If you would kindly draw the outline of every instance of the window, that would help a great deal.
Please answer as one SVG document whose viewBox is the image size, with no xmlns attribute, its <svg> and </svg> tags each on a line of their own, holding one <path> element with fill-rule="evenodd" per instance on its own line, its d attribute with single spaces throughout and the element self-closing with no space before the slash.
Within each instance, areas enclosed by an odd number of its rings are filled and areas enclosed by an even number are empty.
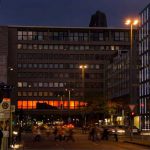
<svg viewBox="0 0 150 150">
<path fill-rule="evenodd" d="M 41 82 L 39 82 L 39 87 L 43 87 L 43 83 Z"/>
<path fill-rule="evenodd" d="M 28 96 L 32 96 L 32 92 L 28 92 Z"/>
<path fill-rule="evenodd" d="M 48 87 L 48 83 L 44 83 L 44 87 Z"/>
<path fill-rule="evenodd" d="M 54 85 L 54 87 L 58 87 L 58 83 L 55 82 Z"/>
<path fill-rule="evenodd" d="M 49 83 L 49 87 L 53 87 L 53 83 Z"/>
<path fill-rule="evenodd" d="M 98 69 L 99 69 L 99 65 L 95 65 L 95 68 Z"/>
<path fill-rule="evenodd" d="M 22 44 L 17 44 L 17 49 L 22 49 Z"/>
<path fill-rule="evenodd" d="M 48 96 L 48 92 L 44 92 L 44 96 Z"/>
<path fill-rule="evenodd" d="M 63 83 L 59 83 L 59 87 L 64 87 Z"/>
<path fill-rule="evenodd" d="M 42 92 L 38 92 L 38 95 L 41 96 L 44 94 Z"/>
<path fill-rule="evenodd" d="M 27 93 L 25 92 L 23 92 L 23 96 L 27 96 Z"/>
<path fill-rule="evenodd" d="M 21 92 L 18 92 L 18 96 L 22 96 Z"/>
<path fill-rule="evenodd" d="M 35 92 L 34 91 L 33 96 L 37 96 L 37 92 Z"/>
<path fill-rule="evenodd" d="M 27 82 L 23 82 L 23 87 L 27 87 Z"/>
</svg>

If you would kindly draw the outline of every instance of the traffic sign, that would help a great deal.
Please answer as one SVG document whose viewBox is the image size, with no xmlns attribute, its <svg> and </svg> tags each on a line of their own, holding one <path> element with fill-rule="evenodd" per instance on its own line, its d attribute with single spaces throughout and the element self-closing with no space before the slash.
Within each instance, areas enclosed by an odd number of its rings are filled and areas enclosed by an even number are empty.
<svg viewBox="0 0 150 150">
<path fill-rule="evenodd" d="M 0 105 L 0 109 L 1 111 L 10 110 L 10 102 L 3 101 Z"/>
<path fill-rule="evenodd" d="M 131 111 L 133 111 L 136 105 L 134 104 L 129 104 L 129 107 Z"/>
</svg>

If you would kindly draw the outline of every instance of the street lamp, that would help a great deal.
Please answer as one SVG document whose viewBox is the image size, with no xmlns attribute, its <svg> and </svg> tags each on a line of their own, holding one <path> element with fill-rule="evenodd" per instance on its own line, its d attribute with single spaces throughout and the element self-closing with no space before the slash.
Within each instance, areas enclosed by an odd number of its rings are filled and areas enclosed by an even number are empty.
<svg viewBox="0 0 150 150">
<path fill-rule="evenodd" d="M 85 69 L 87 69 L 87 65 L 83 64 L 84 65 L 80 65 L 79 68 L 81 69 L 82 73 L 82 88 L 83 96 L 83 100 L 85 103 Z M 86 126 L 86 115 L 84 113 L 84 123 Z"/>
<path fill-rule="evenodd" d="M 138 19 L 134 19 L 134 20 L 128 19 L 125 21 L 125 25 L 130 25 L 130 48 L 131 48 L 131 51 L 133 47 L 133 26 L 135 26 L 138 25 L 139 21 Z M 132 51 L 131 52 L 132 52 Z M 132 54 L 132 53 L 131 53 Z"/>
<path fill-rule="evenodd" d="M 70 103 L 71 95 L 71 91 L 73 91 L 73 89 L 65 89 L 65 91 L 68 91 L 68 109 L 69 115 L 68 122 L 70 123 L 71 122 L 70 113 Z"/>
<path fill-rule="evenodd" d="M 83 101 L 85 97 L 85 69 L 87 69 L 87 65 L 80 65 L 79 67 L 82 71 L 82 81 L 83 95 Z"/>
<path fill-rule="evenodd" d="M 126 23 L 124 24 L 129 26 L 130 24 L 130 46 L 129 61 L 129 65 L 130 75 L 129 73 L 130 81 L 130 103 L 134 103 L 134 101 L 131 102 L 132 98 L 133 99 L 132 95 L 133 93 L 132 94 L 133 90 L 132 87 L 133 83 L 131 82 L 133 82 L 132 78 L 133 74 L 133 63 L 134 65 L 133 60 L 133 26 L 134 26 L 138 25 L 139 21 L 138 19 L 128 19 L 124 22 Z"/>
<path fill-rule="evenodd" d="M 133 88 L 133 73 L 134 75 L 133 68 L 133 63 L 134 65 L 133 60 L 133 26 L 134 26 L 138 25 L 139 21 L 138 19 L 128 19 L 125 21 L 125 25 L 130 25 L 130 51 L 129 55 L 130 53 L 129 58 L 129 68 L 130 74 L 129 72 L 130 86 L 130 104 L 129 106 L 130 110 L 132 109 L 130 108 L 131 106 L 135 107 L 135 103 L 133 91 L 134 91 Z M 131 139 L 132 141 L 133 131 L 132 133 L 133 123 L 133 116 L 132 118 L 130 117 L 131 133 Z"/>
</svg>

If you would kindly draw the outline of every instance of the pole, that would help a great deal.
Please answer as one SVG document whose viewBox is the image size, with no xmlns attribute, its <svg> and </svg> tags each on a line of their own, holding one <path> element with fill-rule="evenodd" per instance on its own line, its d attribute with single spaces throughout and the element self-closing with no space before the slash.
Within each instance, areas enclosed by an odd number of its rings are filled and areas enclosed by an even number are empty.
<svg viewBox="0 0 150 150">
<path fill-rule="evenodd" d="M 12 109 L 10 104 L 10 144 L 12 144 Z M 11 102 L 10 101 L 10 103 L 11 103 Z"/>
<path fill-rule="evenodd" d="M 85 69 L 83 65 L 82 70 L 82 82 L 83 94 L 83 102 L 85 99 Z"/>
<path fill-rule="evenodd" d="M 132 105 L 134 101 L 132 100 L 134 100 L 133 97 L 133 92 L 132 94 L 133 91 L 132 87 L 133 89 L 132 85 L 134 85 L 132 83 L 133 79 L 132 81 L 133 67 L 132 59 L 133 57 L 133 23 L 131 23 L 130 28 L 130 59 L 129 57 L 130 65 L 130 102 Z M 133 118 L 131 115 L 130 120 L 131 125 L 130 123 L 131 132 L 130 135 L 131 141 L 133 138 Z"/>
<path fill-rule="evenodd" d="M 85 102 L 85 66 L 86 65 L 82 66 L 82 85 L 83 91 L 82 89 L 83 93 L 83 102 Z M 84 112 L 84 124 L 86 127 L 86 114 Z"/>
<path fill-rule="evenodd" d="M 68 104 L 69 108 L 69 119 L 70 117 L 70 104 L 71 92 L 72 91 L 68 90 L 69 94 L 69 106 Z"/>
</svg>

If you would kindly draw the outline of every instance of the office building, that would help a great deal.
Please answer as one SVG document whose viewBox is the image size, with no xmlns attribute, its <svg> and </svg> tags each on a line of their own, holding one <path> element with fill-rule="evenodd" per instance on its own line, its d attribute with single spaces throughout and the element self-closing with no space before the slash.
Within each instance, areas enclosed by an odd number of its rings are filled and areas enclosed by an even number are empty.
<svg viewBox="0 0 150 150">
<path fill-rule="evenodd" d="M 7 59 L 3 68 L 5 70 L 7 65 L 7 71 L 4 76 L 4 79 L 7 75 L 7 83 L 15 87 L 12 93 L 12 103 L 16 104 L 16 109 L 23 110 L 29 112 L 37 112 L 38 108 L 44 107 L 45 110 L 52 107 L 65 110 L 77 110 L 87 105 L 91 98 L 99 96 L 104 97 L 104 69 L 116 51 L 130 49 L 130 43 L 129 36 L 130 32 L 129 29 L 115 28 L 104 28 L 80 27 L 82 28 L 72 27 L 68 28 L 64 27 L 49 27 L 27 26 L 0 26 L 1 37 L 0 46 L 0 57 Z M 83 70 L 78 67 L 81 65 L 87 65 L 87 68 Z"/>
<path fill-rule="evenodd" d="M 140 115 L 141 129 L 146 130 L 150 130 L 150 68 L 149 63 L 150 65 L 150 58 L 149 60 L 150 55 L 149 50 L 150 52 L 150 5 L 149 3 L 140 13 L 140 19 L 139 36 L 139 55 L 141 63 L 141 65 L 139 69 L 139 87 L 140 85 L 139 92 L 140 96 L 139 103 L 139 111 Z"/>
</svg>

